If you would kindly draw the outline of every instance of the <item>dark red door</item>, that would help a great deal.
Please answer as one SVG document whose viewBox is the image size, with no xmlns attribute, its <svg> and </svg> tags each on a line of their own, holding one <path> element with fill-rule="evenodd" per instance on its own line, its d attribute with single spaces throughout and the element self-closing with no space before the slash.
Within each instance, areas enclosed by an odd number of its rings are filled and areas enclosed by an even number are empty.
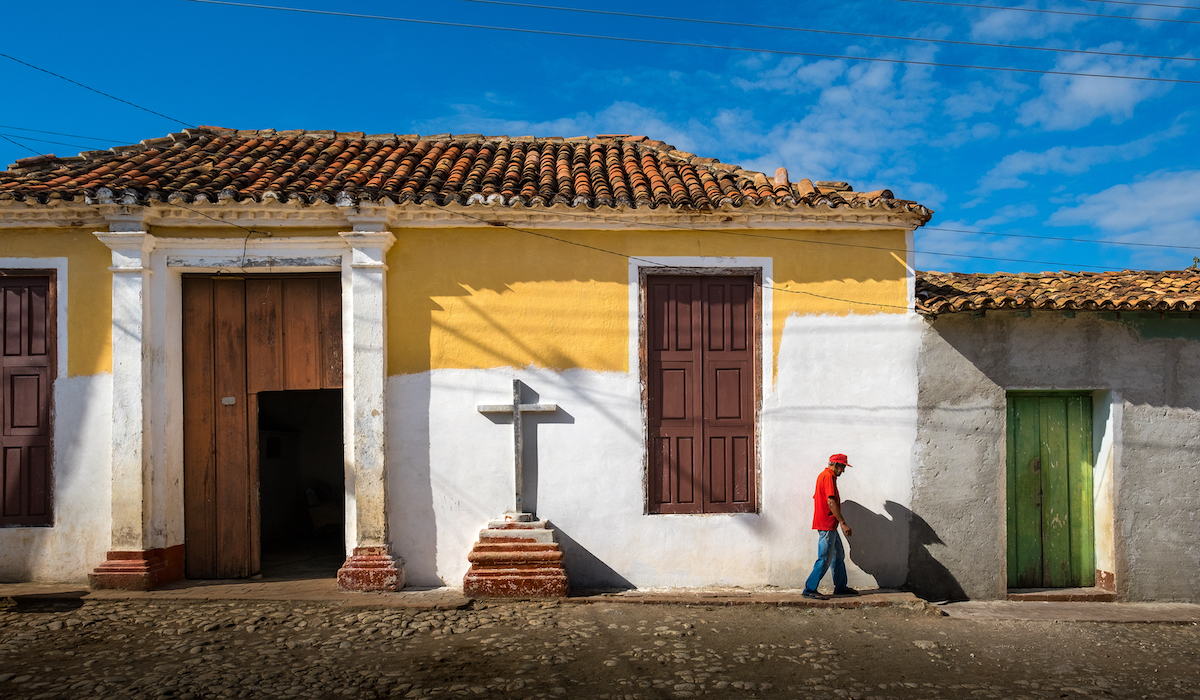
<svg viewBox="0 0 1200 700">
<path fill-rule="evenodd" d="M 0 500 L 0 526 L 52 526 L 51 471 L 51 391 L 54 375 L 55 337 L 53 288 L 50 275 L 0 274 L 0 321 L 3 325 L 2 352 L 0 363 L 2 406 L 0 410 L 3 426 L 0 442 L 2 477 Z"/>
<path fill-rule="evenodd" d="M 750 512 L 755 509 L 755 449 L 754 398 L 757 392 L 755 352 L 755 286 L 753 278 L 740 276 L 716 277 L 652 276 L 647 278 L 647 358 L 651 511 L 661 513 Z"/>
</svg>

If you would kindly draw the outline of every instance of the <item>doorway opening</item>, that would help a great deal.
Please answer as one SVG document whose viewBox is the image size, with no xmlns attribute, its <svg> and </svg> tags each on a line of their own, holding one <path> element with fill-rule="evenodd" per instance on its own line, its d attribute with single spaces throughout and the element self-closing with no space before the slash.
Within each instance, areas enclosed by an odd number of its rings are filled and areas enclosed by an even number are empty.
<svg viewBox="0 0 1200 700">
<path fill-rule="evenodd" d="M 340 389 L 262 392 L 258 394 L 259 498 L 260 521 L 261 571 L 264 577 L 292 579 L 333 577 L 345 560 L 344 528 L 345 516 L 342 393 Z"/>
</svg>

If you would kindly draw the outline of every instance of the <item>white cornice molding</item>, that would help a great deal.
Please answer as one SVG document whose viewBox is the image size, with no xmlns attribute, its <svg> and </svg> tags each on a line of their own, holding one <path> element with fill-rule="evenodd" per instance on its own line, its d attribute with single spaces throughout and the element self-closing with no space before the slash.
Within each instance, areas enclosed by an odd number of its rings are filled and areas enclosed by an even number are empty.
<svg viewBox="0 0 1200 700">
<path fill-rule="evenodd" d="M 45 205 L 11 201 L 0 204 L 0 228 L 50 228 L 91 226 L 132 227 L 136 221 L 138 226 L 206 228 L 222 227 L 299 228 L 332 228 L 366 233 L 409 228 L 450 228 L 525 227 L 547 229 L 606 230 L 739 229 L 805 229 L 858 230 L 888 228 L 912 230 L 920 225 L 920 216 L 912 212 L 863 207 L 803 208 L 771 204 L 739 207 L 726 206 L 707 213 L 645 208 L 588 209 L 560 204 L 547 207 L 512 207 L 500 204 L 450 205 L 381 203 L 354 205 L 280 203 L 269 200 L 263 203 L 251 202 L 195 203 L 187 205 L 153 202 L 144 206 L 64 203 Z"/>
</svg>

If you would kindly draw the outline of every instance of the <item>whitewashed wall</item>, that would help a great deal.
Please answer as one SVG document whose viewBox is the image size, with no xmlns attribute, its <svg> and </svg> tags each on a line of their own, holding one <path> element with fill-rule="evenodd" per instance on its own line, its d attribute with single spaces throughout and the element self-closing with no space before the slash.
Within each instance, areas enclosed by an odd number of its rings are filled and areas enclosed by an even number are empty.
<svg viewBox="0 0 1200 700">
<path fill-rule="evenodd" d="M 90 571 L 103 560 L 109 547 L 111 528 L 111 374 L 56 379 L 54 386 L 53 459 L 54 527 L 0 528 L 0 582 L 55 581 L 85 582 Z"/>
<path fill-rule="evenodd" d="M 468 567 L 467 555 L 481 528 L 512 505 L 512 427 L 477 412 L 477 405 L 511 402 L 511 379 L 522 379 L 542 402 L 557 403 L 560 413 L 545 418 L 526 418 L 526 439 L 536 432 L 536 469 L 527 465 L 527 491 L 536 488 L 536 515 L 551 521 L 566 541 L 568 572 L 576 586 L 694 587 L 727 585 L 801 587 L 815 556 L 816 539 L 811 529 L 813 482 L 832 452 L 846 452 L 854 465 L 839 482 L 854 533 L 850 543 L 851 586 L 900 585 L 907 571 L 907 509 L 910 503 L 912 446 L 916 433 L 916 355 L 921 328 L 915 317 L 894 315 L 840 317 L 798 316 L 786 320 L 775 382 L 765 388 L 761 418 L 760 513 L 732 515 L 647 515 L 644 511 L 645 441 L 638 373 L 526 370 L 440 370 L 388 379 L 388 487 L 392 550 L 405 560 L 409 585 L 459 585 Z"/>
</svg>

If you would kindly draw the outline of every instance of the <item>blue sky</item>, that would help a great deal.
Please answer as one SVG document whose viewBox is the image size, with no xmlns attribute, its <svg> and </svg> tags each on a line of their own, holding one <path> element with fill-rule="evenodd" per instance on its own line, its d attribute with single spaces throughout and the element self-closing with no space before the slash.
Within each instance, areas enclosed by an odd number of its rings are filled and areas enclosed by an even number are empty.
<svg viewBox="0 0 1200 700">
<path fill-rule="evenodd" d="M 8 31 L 3 53 L 164 115 L 156 116 L 1 57 L 0 136 L 0 160 L 7 164 L 38 151 L 63 155 L 161 136 L 189 125 L 409 133 L 471 133 L 552 136 L 642 133 L 693 153 L 767 172 L 786 166 L 791 179 L 845 180 L 861 191 L 885 188 L 936 210 L 935 219 L 916 238 L 918 268 L 962 272 L 1185 268 L 1200 252 L 1200 85 L 971 69 L 614 41 L 284 12 L 169 0 L 127 0 L 120 3 L 72 2 L 13 3 L 5 8 Z M 1165 57 L 1200 57 L 1200 0 L 1160 0 L 1198 10 L 1083 0 L 963 0 L 969 3 L 1121 16 L 1106 18 L 878 0 L 825 3 L 633 2 L 629 0 L 561 0 L 560 6 L 792 27 L 915 37 L 909 41 L 587 14 L 455 0 L 415 3 L 375 0 L 267 0 L 263 4 L 451 22 L 807 53 L 1200 81 L 1200 62 Z M 932 39 L 1108 52 L 1104 55 L 953 45 Z"/>
</svg>

